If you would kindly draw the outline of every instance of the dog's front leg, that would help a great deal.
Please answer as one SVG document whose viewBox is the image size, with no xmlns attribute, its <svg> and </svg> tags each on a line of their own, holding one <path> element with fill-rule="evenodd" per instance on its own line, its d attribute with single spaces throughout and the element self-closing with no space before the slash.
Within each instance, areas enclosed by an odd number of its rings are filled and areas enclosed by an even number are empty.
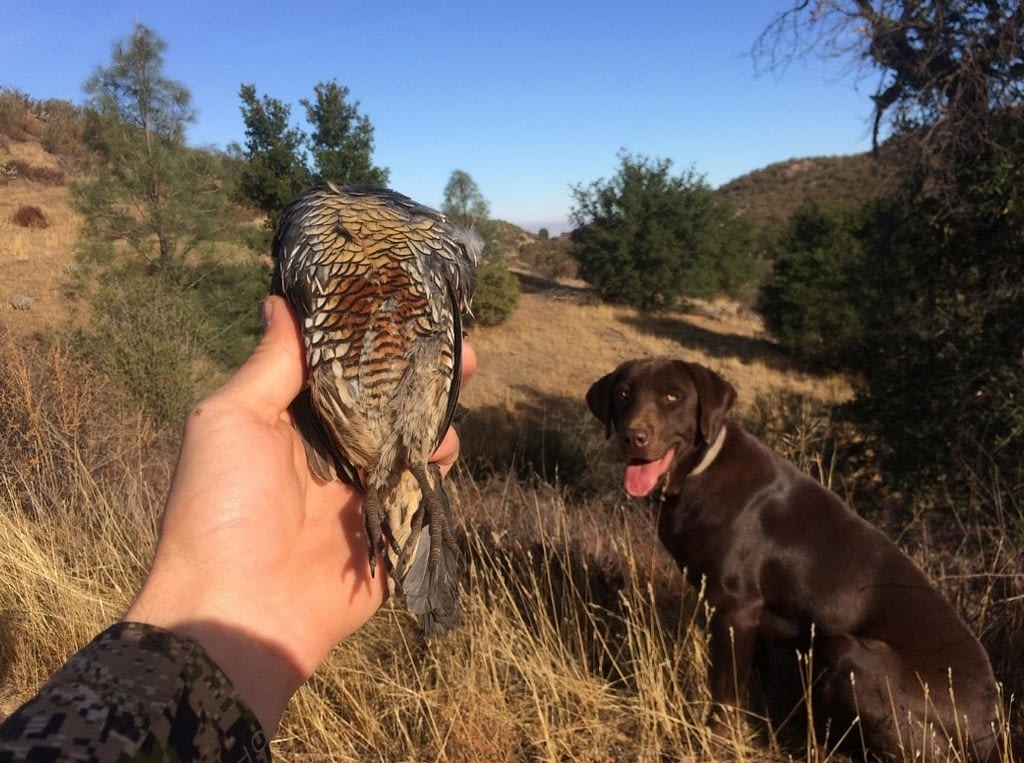
<svg viewBox="0 0 1024 763">
<path fill-rule="evenodd" d="M 739 730 L 743 725 L 743 711 L 746 706 L 747 684 L 753 665 L 762 607 L 760 600 L 747 603 L 738 603 L 716 608 L 711 617 L 710 665 L 709 680 L 711 698 L 713 703 L 708 722 L 713 732 L 720 735 L 727 735 L 728 729 Z"/>
</svg>

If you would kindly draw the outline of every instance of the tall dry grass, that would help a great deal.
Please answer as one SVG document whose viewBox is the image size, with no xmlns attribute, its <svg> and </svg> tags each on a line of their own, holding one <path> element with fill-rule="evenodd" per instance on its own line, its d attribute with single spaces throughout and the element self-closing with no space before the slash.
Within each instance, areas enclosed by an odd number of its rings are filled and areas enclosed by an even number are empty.
<svg viewBox="0 0 1024 763">
<path fill-rule="evenodd" d="M 402 608 L 388 606 L 365 628 L 338 648 L 291 704 L 274 745 L 276 758 L 286 761 L 609 761 L 829 759 L 829 746 L 804 748 L 806 710 L 793 706 L 787 727 L 752 716 L 749 730 L 733 740 L 712 740 L 702 725 L 707 712 L 705 611 L 699 593 L 687 588 L 668 556 L 658 547 L 642 507 L 607 495 L 593 495 L 497 469 L 475 477 L 465 468 L 452 479 L 453 504 L 462 524 L 465 563 L 463 623 L 445 639 L 426 642 Z M 54 669 L 123 611 L 144 575 L 173 455 L 167 437 L 128 409 L 115 391 L 78 366 L 61 345 L 20 346 L 5 337 L 0 340 L 0 637 L 0 701 L 6 711 L 30 696 Z M 1022 633 L 992 599 L 984 622 L 1008 623 L 1007 639 Z M 820 440 L 808 436 L 792 440 L 812 451 Z M 775 689 L 767 679 L 754 695 L 762 698 Z"/>
<path fill-rule="evenodd" d="M 90 637 L 121 614 L 142 577 L 154 539 L 164 461 L 147 452 L 147 446 L 157 443 L 156 434 L 142 418 L 120 410 L 123 399 L 74 361 L 65 346 L 37 344 L 17 346 L 8 334 L 0 334 L 0 643 L 0 703 L 7 709 L 46 677 Z"/>
</svg>

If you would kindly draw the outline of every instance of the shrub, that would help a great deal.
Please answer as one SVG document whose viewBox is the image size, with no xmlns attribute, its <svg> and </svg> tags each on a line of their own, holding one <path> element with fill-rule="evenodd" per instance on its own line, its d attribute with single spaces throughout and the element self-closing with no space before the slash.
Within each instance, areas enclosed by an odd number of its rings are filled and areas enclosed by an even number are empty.
<svg viewBox="0 0 1024 763">
<path fill-rule="evenodd" d="M 16 140 L 27 140 L 31 138 L 31 113 L 32 101 L 28 95 L 14 88 L 0 87 L 0 134 L 6 135 Z"/>
<path fill-rule="evenodd" d="M 859 423 L 882 441 L 885 466 L 908 486 L 958 493 L 967 474 L 997 470 L 1012 482 L 1021 476 L 1024 462 L 1024 364 L 1024 344 L 1019 327 L 1024 308 L 1024 264 L 1020 258 L 1022 221 L 1018 209 L 1024 182 L 1018 181 L 1015 200 L 1010 192 L 1005 207 L 988 210 L 976 207 L 950 212 L 942 202 L 911 193 L 875 207 L 865 238 L 865 265 L 860 283 L 866 295 L 864 311 L 867 341 L 856 366 L 867 382 L 851 411 Z"/>
<path fill-rule="evenodd" d="M 11 217 L 11 222 L 16 225 L 26 228 L 43 229 L 48 227 L 49 223 L 45 215 L 39 207 L 32 205 L 21 205 Z"/>
<path fill-rule="evenodd" d="M 631 305 L 643 310 L 673 308 L 687 297 L 709 297 L 725 291 L 737 290 L 754 276 L 750 229 L 738 220 L 727 202 L 723 201 L 693 169 L 676 177 L 670 176 L 671 161 L 634 157 L 622 151 L 618 175 L 609 181 L 601 180 L 571 189 L 576 203 L 571 215 L 578 227 L 572 232 L 572 256 L 579 262 L 580 276 L 594 286 L 603 300 Z"/>
<path fill-rule="evenodd" d="M 46 185 L 61 186 L 65 181 L 65 173 L 59 169 L 31 165 L 24 161 L 11 159 L 5 162 L 5 173 L 12 178 L 16 177 Z"/>
<path fill-rule="evenodd" d="M 554 239 L 542 237 L 537 241 L 526 245 L 521 248 L 519 254 L 519 260 L 537 274 L 551 279 L 564 278 L 572 278 L 576 276 L 578 268 L 577 264 L 570 254 L 571 242 L 567 236 Z"/>
<path fill-rule="evenodd" d="M 186 294 L 170 288 L 164 278 L 125 268 L 103 277 L 103 282 L 91 299 L 93 316 L 87 329 L 83 330 L 76 343 L 80 350 L 127 390 L 150 415 L 165 423 L 180 422 L 199 396 L 201 344 L 206 324 L 204 316 Z"/>
<path fill-rule="evenodd" d="M 813 365 L 834 366 L 849 365 L 854 348 L 863 339 L 864 329 L 860 306 L 857 301 L 863 248 L 858 236 L 858 216 L 851 208 L 836 206 L 827 208 L 811 202 L 801 207 L 789 222 L 777 242 L 772 274 L 761 290 L 757 306 L 768 329 L 783 348 L 796 359 Z"/>
<path fill-rule="evenodd" d="M 268 293 L 270 278 L 270 268 L 266 261 L 255 258 L 241 261 L 224 261 L 206 257 L 197 265 L 188 269 L 187 276 L 191 289 L 190 296 L 210 328 L 204 335 L 202 348 L 205 355 L 227 370 L 236 368 L 249 356 L 260 334 L 259 306 Z"/>
<path fill-rule="evenodd" d="M 39 104 L 40 116 L 44 123 L 41 141 L 43 148 L 49 153 L 60 158 L 61 164 L 74 170 L 83 170 L 88 164 L 89 152 L 83 141 L 83 121 L 80 109 L 68 101 L 59 99 L 48 99 Z"/>
<path fill-rule="evenodd" d="M 483 326 L 493 326 L 501 323 L 509 317 L 517 305 L 520 293 L 517 279 L 502 262 L 486 261 L 477 268 L 477 285 L 472 307 L 474 323 Z"/>
</svg>

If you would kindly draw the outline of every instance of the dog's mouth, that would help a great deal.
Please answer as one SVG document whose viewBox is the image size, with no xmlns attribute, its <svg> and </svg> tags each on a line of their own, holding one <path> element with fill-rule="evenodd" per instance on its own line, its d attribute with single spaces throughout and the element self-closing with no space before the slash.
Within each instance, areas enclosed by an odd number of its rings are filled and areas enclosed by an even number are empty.
<svg viewBox="0 0 1024 763">
<path fill-rule="evenodd" d="M 628 494 L 634 497 L 644 497 L 649 495 L 658 484 L 661 478 L 669 469 L 676 454 L 676 447 L 670 447 L 659 459 L 653 460 L 630 459 L 625 469 L 624 486 Z"/>
</svg>

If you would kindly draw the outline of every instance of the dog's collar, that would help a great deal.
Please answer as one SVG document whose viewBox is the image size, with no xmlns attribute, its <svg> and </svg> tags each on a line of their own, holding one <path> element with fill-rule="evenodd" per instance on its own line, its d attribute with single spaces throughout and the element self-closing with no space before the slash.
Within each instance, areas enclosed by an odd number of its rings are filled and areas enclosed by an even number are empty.
<svg viewBox="0 0 1024 763">
<path fill-rule="evenodd" d="M 726 432 L 726 427 L 722 426 L 717 435 L 706 451 L 701 460 L 688 476 L 695 476 L 700 474 L 707 469 L 718 455 L 724 443 Z"/>
</svg>

